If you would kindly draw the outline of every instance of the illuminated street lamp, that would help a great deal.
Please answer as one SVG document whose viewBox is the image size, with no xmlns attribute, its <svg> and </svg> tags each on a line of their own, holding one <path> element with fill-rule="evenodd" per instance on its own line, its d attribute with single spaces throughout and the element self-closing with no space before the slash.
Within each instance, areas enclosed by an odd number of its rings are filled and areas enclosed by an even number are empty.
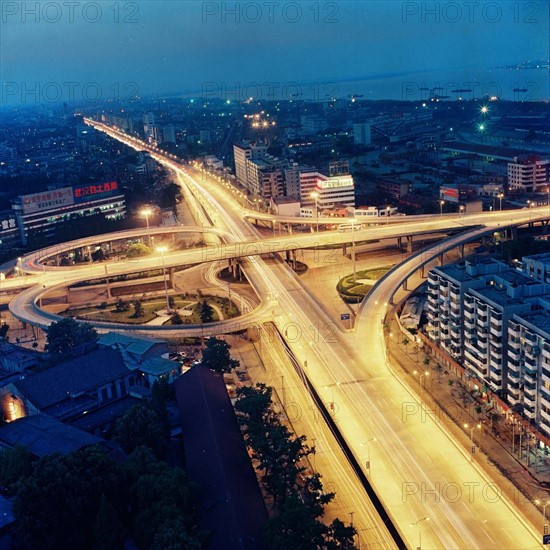
<svg viewBox="0 0 550 550">
<path fill-rule="evenodd" d="M 425 516 L 427 517 L 422 518 L 415 522 L 410 524 L 411 527 L 418 526 L 419 532 L 419 541 L 418 550 L 421 550 L 421 522 L 424 521 L 428 521 L 429 519 L 429 517 Z"/>
<path fill-rule="evenodd" d="M 464 205 L 460 205 L 459 208 L 459 216 L 462 216 L 464 211 L 465 207 Z"/>
<path fill-rule="evenodd" d="M 152 213 L 152 210 L 149 208 L 145 208 L 140 211 L 141 215 L 145 217 L 148 237 L 148 242 L 150 248 L 151 246 L 151 237 L 149 223 L 149 217 Z"/>
<path fill-rule="evenodd" d="M 371 468 L 370 447 L 369 443 L 372 442 L 376 441 L 376 438 L 373 437 L 360 444 L 365 446 L 367 450 L 367 457 L 365 465 L 366 465 L 366 469 L 370 475 Z"/>
<path fill-rule="evenodd" d="M 486 129 L 486 125 L 484 123 L 480 123 L 479 125 L 478 123 L 477 129 L 481 136 L 481 142 L 483 146 L 484 140 L 484 133 Z"/>
<path fill-rule="evenodd" d="M 546 508 L 550 503 L 550 501 L 547 501 L 544 505 L 540 500 L 536 499 L 535 502 L 538 506 L 542 505 L 543 511 L 543 534 L 547 534 L 546 515 Z"/>
<path fill-rule="evenodd" d="M 476 428 L 481 429 L 482 425 L 480 424 L 475 425 L 470 427 L 468 423 L 465 423 L 464 426 L 465 429 L 470 429 L 470 433 L 471 449 L 471 458 L 473 458 L 473 450 L 474 446 L 473 433 Z"/>
<path fill-rule="evenodd" d="M 357 221 L 355 218 L 351 218 L 352 232 L 352 249 L 353 271 L 353 280 L 355 283 L 356 277 L 356 264 L 355 243 L 355 225 Z"/>
<path fill-rule="evenodd" d="M 499 202 L 499 210 L 502 211 L 502 200 L 504 196 L 503 192 L 498 194 Z M 550 205 L 550 197 L 549 199 L 549 207 Z"/>
<path fill-rule="evenodd" d="M 165 266 L 164 257 L 164 255 L 167 251 L 168 250 L 166 246 L 160 246 L 156 248 L 157 252 L 161 254 L 162 267 L 163 271 L 164 286 L 165 290 L 166 304 L 167 312 L 171 311 L 170 310 L 169 300 Z"/>
<path fill-rule="evenodd" d="M 316 232 L 319 232 L 319 218 L 318 203 L 317 201 L 319 196 L 319 192 L 314 191 L 310 193 L 310 197 L 314 198 L 315 203 L 316 217 Z"/>
<path fill-rule="evenodd" d="M 445 203 L 444 199 L 439 201 L 440 209 L 440 216 L 442 216 L 443 212 L 443 206 Z"/>
</svg>

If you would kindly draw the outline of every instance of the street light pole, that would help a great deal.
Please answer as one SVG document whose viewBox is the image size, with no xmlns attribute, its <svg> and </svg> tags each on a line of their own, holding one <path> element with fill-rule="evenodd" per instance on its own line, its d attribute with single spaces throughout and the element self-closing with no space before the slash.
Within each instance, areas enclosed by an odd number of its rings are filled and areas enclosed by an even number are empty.
<svg viewBox="0 0 550 550">
<path fill-rule="evenodd" d="M 162 266 L 163 272 L 164 285 L 165 291 L 166 304 L 167 314 L 170 310 L 168 291 L 165 266 L 164 258 L 164 254 L 167 250 L 167 247 L 163 246 L 159 247 L 157 247 L 157 250 L 161 255 Z"/>
<path fill-rule="evenodd" d="M 501 193 L 498 194 L 499 202 L 499 210 L 502 211 L 502 202 L 503 194 Z M 549 201 L 549 205 L 550 207 L 550 203 Z M 550 202 L 550 199 L 549 200 Z"/>
<path fill-rule="evenodd" d="M 550 500 L 546 502 L 546 503 L 542 505 L 543 511 L 543 534 L 547 534 L 546 531 L 547 531 L 546 520 L 546 507 L 550 504 Z M 540 505 L 542 504 L 540 500 L 536 499 L 535 502 L 536 504 Z"/>
<path fill-rule="evenodd" d="M 444 199 L 439 201 L 440 209 L 440 216 L 444 215 L 443 214 L 443 206 L 445 203 Z"/>
<path fill-rule="evenodd" d="M 316 231 L 318 234 L 319 230 L 319 215 L 318 204 L 317 200 L 319 195 L 319 193 L 315 191 L 314 191 L 309 195 L 314 199 L 315 203 L 316 217 Z"/>
<path fill-rule="evenodd" d="M 351 221 L 352 227 L 352 249 L 353 271 L 353 280 L 355 283 L 356 277 L 356 264 L 355 243 L 355 224 L 357 220 L 354 217 Z"/>
<path fill-rule="evenodd" d="M 141 212 L 141 214 L 145 217 L 147 230 L 148 240 L 149 247 L 151 248 L 151 236 L 149 224 L 149 217 L 152 213 L 152 210 L 149 208 L 144 208 Z"/>
<path fill-rule="evenodd" d="M 429 517 L 424 517 L 415 522 L 410 524 L 411 528 L 413 526 L 418 526 L 419 530 L 419 541 L 418 550 L 421 550 L 421 522 L 429 520 Z"/>
</svg>

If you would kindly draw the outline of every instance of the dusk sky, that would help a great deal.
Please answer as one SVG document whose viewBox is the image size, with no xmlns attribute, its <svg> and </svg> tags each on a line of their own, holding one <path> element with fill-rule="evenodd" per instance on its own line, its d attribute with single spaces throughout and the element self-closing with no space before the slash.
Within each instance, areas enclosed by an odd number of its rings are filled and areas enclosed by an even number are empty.
<svg viewBox="0 0 550 550">
<path fill-rule="evenodd" d="M 79 2 L 72 9 L 64 2 L 41 3 L 49 7 L 36 14 L 24 12 L 33 9 L 35 2 L 2 2 L 1 54 L 3 94 L 2 103 L 16 103 L 24 89 L 40 82 L 40 94 L 55 94 L 53 83 L 67 91 L 73 85 L 75 99 L 82 99 L 81 89 L 90 83 L 97 83 L 105 97 L 117 90 L 137 94 L 192 92 L 231 88 L 237 83 L 243 88 L 250 83 L 325 82 L 325 92 L 332 93 L 326 83 L 333 84 L 335 95 L 352 92 L 363 93 L 369 87 L 362 84 L 343 85 L 343 81 L 379 80 L 378 84 L 389 78 L 394 89 L 400 89 L 399 82 L 420 82 L 424 74 L 431 85 L 437 72 L 444 83 L 448 77 L 489 81 L 488 71 L 500 66 L 548 58 L 548 1 L 436 2 L 379 1 L 303 2 L 209 2 L 176 0 L 163 2 Z M 548 81 L 548 72 L 521 71 L 518 82 L 521 87 L 527 80 Z M 546 91 L 537 89 L 543 97 Z"/>
</svg>

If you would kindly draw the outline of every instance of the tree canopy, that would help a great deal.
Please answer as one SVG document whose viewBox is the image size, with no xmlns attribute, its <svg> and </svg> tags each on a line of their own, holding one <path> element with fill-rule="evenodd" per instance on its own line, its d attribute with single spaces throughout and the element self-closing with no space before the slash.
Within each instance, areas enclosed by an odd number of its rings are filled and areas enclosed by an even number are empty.
<svg viewBox="0 0 550 550">
<path fill-rule="evenodd" d="M 350 550 L 354 548 L 354 536 L 356 532 L 353 526 L 345 524 L 338 519 L 327 525 L 319 519 L 323 514 L 325 505 L 332 501 L 336 494 L 324 492 L 320 474 L 305 475 L 307 466 L 304 459 L 316 450 L 306 445 L 304 436 L 295 436 L 281 421 L 273 406 L 271 399 L 273 390 L 264 384 L 257 384 L 256 386 L 239 388 L 237 392 L 238 397 L 235 406 L 239 422 L 244 431 L 247 444 L 250 448 L 265 491 L 272 499 L 274 512 L 265 529 L 267 543 L 272 550 L 288 550 L 289 548 L 301 550 L 330 550 L 335 549 Z"/>
<path fill-rule="evenodd" d="M 217 338 L 211 337 L 206 341 L 206 345 L 202 355 L 202 365 L 218 373 L 228 372 L 239 366 L 240 362 L 232 357 L 229 352 L 231 346 L 226 342 Z"/>
<path fill-rule="evenodd" d="M 64 456 L 57 454 L 44 457 L 32 463 L 30 471 L 19 477 L 14 500 L 14 543 L 17 548 L 100 550 L 115 550 L 125 548 L 128 536 L 139 550 L 187 548 L 194 550 L 205 548 L 206 534 L 197 530 L 195 517 L 196 489 L 188 480 L 183 470 L 171 467 L 156 458 L 147 447 L 137 447 L 124 463 L 111 458 L 101 446 L 91 446 Z"/>
<path fill-rule="evenodd" d="M 91 325 L 81 322 L 76 321 L 71 318 L 66 318 L 51 324 L 48 328 L 46 350 L 50 353 L 57 355 L 67 355 L 77 351 L 87 344 L 95 342 L 98 336 L 97 332 Z"/>
</svg>

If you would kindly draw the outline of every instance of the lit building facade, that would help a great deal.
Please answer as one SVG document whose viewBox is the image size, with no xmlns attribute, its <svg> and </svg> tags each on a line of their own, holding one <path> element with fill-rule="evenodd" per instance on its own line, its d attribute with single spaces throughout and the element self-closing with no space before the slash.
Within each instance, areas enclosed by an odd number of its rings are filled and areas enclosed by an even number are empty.
<svg viewBox="0 0 550 550">
<path fill-rule="evenodd" d="M 120 192 L 117 181 L 82 185 L 71 187 L 65 187 L 18 197 L 12 206 L 16 218 L 22 245 L 26 245 L 30 232 L 39 232 L 49 240 L 53 237 L 57 227 L 64 222 L 74 216 L 87 216 L 100 214 L 109 219 L 123 218 L 126 213 L 125 196 Z"/>
<path fill-rule="evenodd" d="M 549 180 L 550 168 L 550 160 L 541 158 L 535 155 L 524 155 L 526 156 L 515 157 L 513 162 L 508 163 L 508 184 L 510 192 L 533 192 L 545 188 L 550 184 Z"/>
<path fill-rule="evenodd" d="M 317 205 L 319 210 L 330 209 L 341 207 L 355 207 L 355 190 L 353 178 L 350 174 L 330 177 L 319 175 L 316 182 L 315 189 L 317 193 Z"/>
</svg>

